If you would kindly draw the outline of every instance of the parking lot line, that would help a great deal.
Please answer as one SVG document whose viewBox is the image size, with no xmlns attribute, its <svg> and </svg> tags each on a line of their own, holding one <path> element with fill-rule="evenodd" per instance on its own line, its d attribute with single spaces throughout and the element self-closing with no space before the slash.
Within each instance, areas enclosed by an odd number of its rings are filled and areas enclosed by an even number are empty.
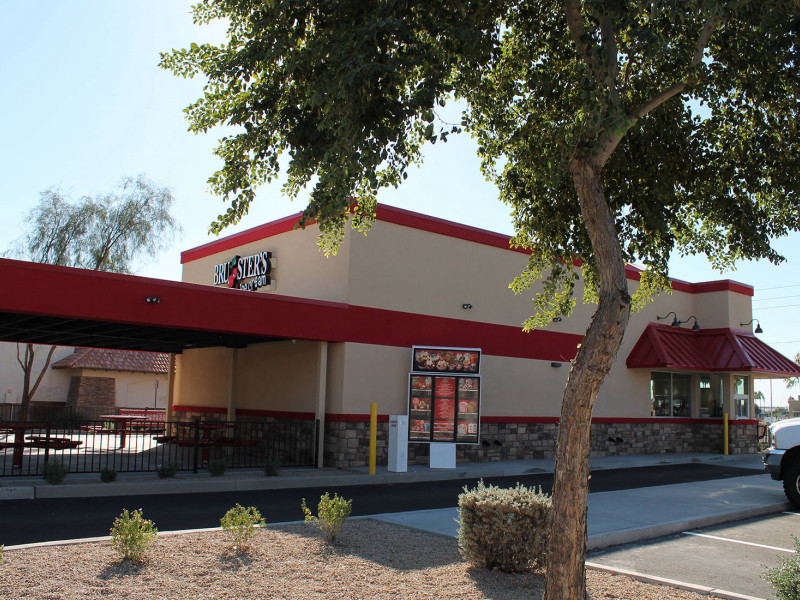
<svg viewBox="0 0 800 600">
<path fill-rule="evenodd" d="M 771 546 L 738 540 L 734 539 L 687 531 L 681 532 L 683 534 L 723 541 L 745 545 L 757 547 L 777 551 L 791 553 L 796 553 L 796 551 L 794 550 Z"/>
</svg>

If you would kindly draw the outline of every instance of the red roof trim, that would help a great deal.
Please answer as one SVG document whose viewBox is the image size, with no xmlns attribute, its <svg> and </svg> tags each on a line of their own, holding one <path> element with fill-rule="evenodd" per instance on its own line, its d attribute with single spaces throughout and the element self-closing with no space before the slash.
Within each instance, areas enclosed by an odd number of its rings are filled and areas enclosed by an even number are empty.
<svg viewBox="0 0 800 600">
<path fill-rule="evenodd" d="M 524 333 L 520 327 L 396 311 L 270 294 L 258 294 L 203 285 L 175 282 L 0 259 L 0 280 L 15 282 L 0 297 L 0 311 L 76 319 L 289 339 L 319 340 L 410 347 L 425 340 L 433 344 L 454 347 L 481 347 L 485 354 L 556 361 L 572 361 L 582 339 L 581 335 L 541 330 Z M 147 303 L 146 298 L 153 295 L 161 298 L 158 304 Z M 270 318 L 251 319 L 247 315 L 269 315 Z"/>
<path fill-rule="evenodd" d="M 650 323 L 637 341 L 626 360 L 628 368 L 670 369 L 694 371 L 758 373 L 790 377 L 800 376 L 800 366 L 767 345 L 749 332 L 733 329 L 723 328 L 694 331 L 654 323 Z"/>
<path fill-rule="evenodd" d="M 379 204 L 376 209 L 377 220 L 502 249 L 530 255 L 530 250 L 511 246 L 511 237 L 506 235 L 387 205 Z M 250 243 L 262 240 L 293 230 L 299 221 L 302 213 L 296 214 L 225 237 L 185 251 L 181 255 L 181 265 Z M 728 291 L 753 296 L 753 287 L 730 280 L 724 280 L 696 283 L 691 283 L 676 279 L 671 279 L 673 290 L 694 294 L 721 291 Z M 640 280 L 642 270 L 632 265 L 627 265 L 625 269 L 627 278 L 636 281 Z"/>
<path fill-rule="evenodd" d="M 240 246 L 292 231 L 298 224 L 302 213 L 298 213 L 225 237 L 185 251 L 181 253 L 181 264 L 194 261 L 217 253 L 236 248 Z"/>
</svg>

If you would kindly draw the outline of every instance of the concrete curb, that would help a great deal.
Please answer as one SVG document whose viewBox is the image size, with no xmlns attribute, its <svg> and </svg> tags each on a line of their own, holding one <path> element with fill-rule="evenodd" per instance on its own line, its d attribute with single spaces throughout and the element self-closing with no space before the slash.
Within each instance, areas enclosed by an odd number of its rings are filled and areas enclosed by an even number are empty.
<svg viewBox="0 0 800 600">
<path fill-rule="evenodd" d="M 642 582 L 666 586 L 674 588 L 697 593 L 703 595 L 707 595 L 728 600 L 767 600 L 762 598 L 734 593 L 717 588 L 713 588 L 639 573 L 634 571 L 629 571 L 621 569 L 617 569 L 594 563 L 586 562 L 586 568 L 618 575 L 623 575 Z"/>
<path fill-rule="evenodd" d="M 15 486 L 13 487 L 0 487 L 0 501 L 5 500 L 34 499 L 35 495 L 35 486 Z"/>
<path fill-rule="evenodd" d="M 587 551 L 595 550 L 612 546 L 627 544 L 675 534 L 684 531 L 717 525 L 786 511 L 791 507 L 788 503 L 781 503 L 710 514 L 653 525 L 622 530 L 611 533 L 600 534 L 587 538 Z"/>
</svg>

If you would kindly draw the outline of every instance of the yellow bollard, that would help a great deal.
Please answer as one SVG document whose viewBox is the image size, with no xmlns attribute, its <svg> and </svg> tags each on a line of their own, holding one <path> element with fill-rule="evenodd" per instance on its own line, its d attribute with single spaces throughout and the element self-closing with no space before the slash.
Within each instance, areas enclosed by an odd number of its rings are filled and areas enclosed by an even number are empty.
<svg viewBox="0 0 800 600">
<path fill-rule="evenodd" d="M 723 445 L 724 443 L 723 452 L 724 455 L 728 455 L 729 451 L 728 452 L 729 440 L 729 428 L 728 413 L 724 413 L 723 418 L 723 436 L 724 438 Z"/>
<path fill-rule="evenodd" d="M 370 435 L 369 458 L 369 475 L 376 475 L 376 464 L 377 430 L 377 403 L 371 403 L 370 426 Z"/>
</svg>

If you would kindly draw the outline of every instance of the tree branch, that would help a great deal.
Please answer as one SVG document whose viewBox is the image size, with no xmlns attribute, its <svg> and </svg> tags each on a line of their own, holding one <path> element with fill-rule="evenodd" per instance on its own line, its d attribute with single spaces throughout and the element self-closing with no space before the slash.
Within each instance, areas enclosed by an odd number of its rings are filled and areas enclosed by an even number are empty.
<svg viewBox="0 0 800 600">
<path fill-rule="evenodd" d="M 589 68 L 593 71 L 598 79 L 602 79 L 601 74 L 596 61 L 590 54 L 588 45 L 584 42 L 585 30 L 582 22 L 580 4 L 579 0 L 564 0 L 564 8 L 570 33 L 576 44 L 577 49 L 580 55 Z"/>
<path fill-rule="evenodd" d="M 617 44 L 613 25 L 610 19 L 606 14 L 600 19 L 601 33 L 606 67 L 605 80 L 606 86 L 610 93 L 613 103 L 618 106 L 620 102 L 620 98 L 616 84 L 616 80 L 618 73 Z"/>
<path fill-rule="evenodd" d="M 28 396 L 32 399 L 41 383 L 44 376 L 48 369 L 53 355 L 56 349 L 56 346 L 51 346 L 46 359 L 45 363 L 38 376 L 34 384 L 30 390 Z"/>
</svg>

